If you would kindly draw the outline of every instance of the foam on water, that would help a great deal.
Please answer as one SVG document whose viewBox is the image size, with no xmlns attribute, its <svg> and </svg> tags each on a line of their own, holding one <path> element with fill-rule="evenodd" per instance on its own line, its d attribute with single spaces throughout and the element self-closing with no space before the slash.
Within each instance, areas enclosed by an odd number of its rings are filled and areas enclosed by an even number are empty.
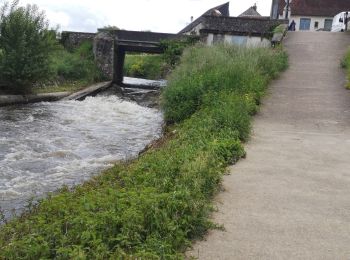
<svg viewBox="0 0 350 260">
<path fill-rule="evenodd" d="M 159 136 L 161 132 L 162 116 L 158 110 L 141 107 L 134 103 L 123 101 L 114 95 L 107 97 L 91 97 L 83 101 L 70 101 L 50 103 L 41 103 L 23 106 L 0 108 L 0 207 L 9 213 L 9 209 L 22 209 L 28 199 L 32 197 L 40 197 L 49 192 L 54 191 L 64 185 L 72 186 L 86 180 L 103 169 L 110 166 L 116 161 L 133 157 L 151 141 Z"/>
</svg>

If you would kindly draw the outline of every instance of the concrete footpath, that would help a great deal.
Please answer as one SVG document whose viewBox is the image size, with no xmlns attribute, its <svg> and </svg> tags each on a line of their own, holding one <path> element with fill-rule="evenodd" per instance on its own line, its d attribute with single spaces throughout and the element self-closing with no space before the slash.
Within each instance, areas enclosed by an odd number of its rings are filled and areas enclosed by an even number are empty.
<svg viewBox="0 0 350 260">
<path fill-rule="evenodd" d="M 216 197 L 217 212 L 213 216 L 215 222 L 224 225 L 226 231 L 212 230 L 203 241 L 198 241 L 187 255 L 205 259 L 350 259 L 350 91 L 345 89 L 346 79 L 345 73 L 340 67 L 340 62 L 350 44 L 350 35 L 342 33 L 314 32 L 294 32 L 288 34 L 284 44 L 290 56 L 290 68 L 276 81 L 272 83 L 269 95 L 264 99 L 261 111 L 255 119 L 252 138 L 246 146 L 247 158 L 230 168 L 230 175 L 224 177 L 223 184 L 225 190 Z"/>
</svg>

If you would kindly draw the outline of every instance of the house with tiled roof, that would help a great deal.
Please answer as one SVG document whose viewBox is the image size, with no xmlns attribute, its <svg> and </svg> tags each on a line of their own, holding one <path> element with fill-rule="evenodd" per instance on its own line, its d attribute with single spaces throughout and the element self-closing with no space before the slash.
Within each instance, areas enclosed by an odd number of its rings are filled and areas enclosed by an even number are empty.
<svg viewBox="0 0 350 260">
<path fill-rule="evenodd" d="M 293 20 L 296 24 L 295 28 L 298 32 L 300 30 L 305 31 L 330 30 L 332 26 L 333 17 L 337 14 L 343 11 L 350 11 L 350 0 L 291 0 L 288 12 L 288 16 L 290 24 Z M 277 18 L 282 19 L 286 18 L 287 13 L 286 0 L 273 0 L 271 11 L 271 17 L 275 19 Z"/>
<path fill-rule="evenodd" d="M 201 15 L 200 17 L 193 21 L 187 26 L 178 33 L 183 34 L 199 34 L 199 30 L 201 29 L 201 24 L 203 20 L 203 17 L 208 16 L 223 16 L 228 17 L 230 16 L 229 9 L 229 2 L 226 3 L 210 9 Z"/>
<path fill-rule="evenodd" d="M 179 32 L 180 34 L 200 36 L 201 40 L 208 45 L 223 43 L 252 47 L 266 47 L 271 45 L 271 40 L 274 28 L 287 21 L 273 20 L 268 17 L 261 16 L 257 11 L 256 5 L 247 10 L 239 17 L 229 17 L 229 2 L 210 9 Z"/>
</svg>

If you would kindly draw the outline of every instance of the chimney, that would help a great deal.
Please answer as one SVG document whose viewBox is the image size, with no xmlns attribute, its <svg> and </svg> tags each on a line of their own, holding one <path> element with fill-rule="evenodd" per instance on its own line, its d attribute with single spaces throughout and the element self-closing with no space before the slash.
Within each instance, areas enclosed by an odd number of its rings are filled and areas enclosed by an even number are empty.
<svg viewBox="0 0 350 260">
<path fill-rule="evenodd" d="M 192 21 L 193 23 L 194 18 L 192 15 L 190 19 L 192 24 Z"/>
<path fill-rule="evenodd" d="M 278 19 L 279 17 L 279 0 L 273 0 L 272 3 L 271 9 L 271 13 L 270 15 L 271 19 Z"/>
<path fill-rule="evenodd" d="M 256 11 L 257 11 L 257 5 L 256 2 L 252 8 Z"/>
</svg>

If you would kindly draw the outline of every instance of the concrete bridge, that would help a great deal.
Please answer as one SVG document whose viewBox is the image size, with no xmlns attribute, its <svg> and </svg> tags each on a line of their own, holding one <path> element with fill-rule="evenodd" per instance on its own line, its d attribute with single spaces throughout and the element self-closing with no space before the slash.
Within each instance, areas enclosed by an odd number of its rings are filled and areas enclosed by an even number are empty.
<svg viewBox="0 0 350 260">
<path fill-rule="evenodd" d="M 79 46 L 84 42 L 93 42 L 94 46 L 94 54 L 98 65 L 106 77 L 113 80 L 113 83 L 121 84 L 123 81 L 123 69 L 126 51 L 127 52 L 158 53 L 163 53 L 164 49 L 160 46 L 163 40 L 168 40 L 180 38 L 185 36 L 179 34 L 157 33 L 152 32 L 132 31 L 121 30 L 99 29 L 98 33 L 68 32 L 69 31 L 62 32 L 62 36 L 61 43 L 68 49 L 73 49 Z"/>
<path fill-rule="evenodd" d="M 126 52 L 158 53 L 163 53 L 164 50 L 161 46 L 161 41 L 166 40 L 175 39 L 181 37 L 180 35 L 163 33 L 143 32 L 136 31 L 114 30 L 106 30 L 100 29 L 94 40 L 94 51 L 96 60 L 104 73 L 112 79 L 113 83 L 122 84 L 123 80 L 123 71 L 125 56 Z"/>
<path fill-rule="evenodd" d="M 123 71 L 125 56 L 126 52 L 132 52 L 155 53 L 163 53 L 164 51 L 160 45 L 161 41 L 165 40 L 174 39 L 179 36 L 175 34 L 157 33 L 148 32 L 130 31 L 119 30 L 113 31 L 114 39 L 114 64 L 113 83 L 119 84 L 123 82 Z"/>
</svg>

